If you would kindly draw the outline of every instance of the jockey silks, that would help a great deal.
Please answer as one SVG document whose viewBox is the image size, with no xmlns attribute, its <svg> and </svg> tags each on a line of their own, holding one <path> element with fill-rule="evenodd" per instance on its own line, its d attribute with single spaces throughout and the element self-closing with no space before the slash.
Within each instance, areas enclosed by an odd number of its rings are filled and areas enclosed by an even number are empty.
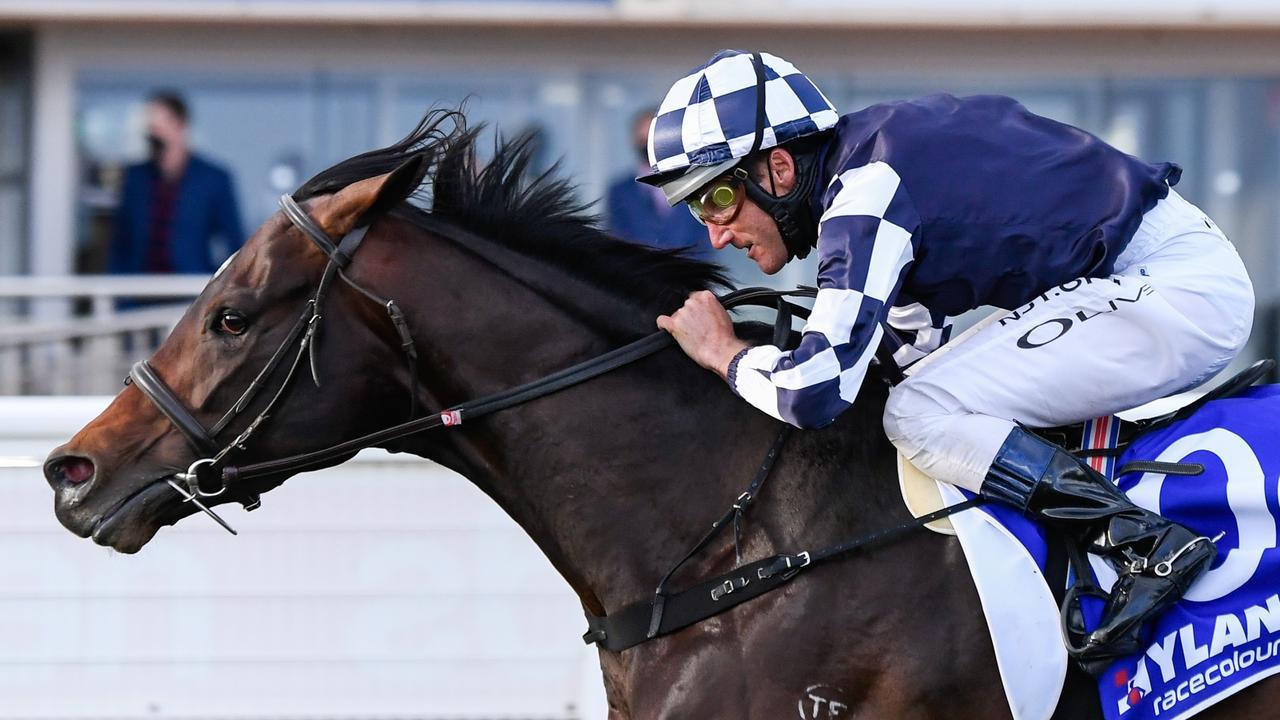
<svg viewBox="0 0 1280 720">
<path fill-rule="evenodd" d="M 836 178 L 849 170 L 882 161 L 899 177 L 905 196 L 896 200 L 912 209 L 912 261 L 901 278 L 902 291 L 935 312 L 953 316 L 982 305 L 1013 309 L 1044 289 L 1078 277 L 1102 277 L 1111 274 L 1116 259 L 1132 237 L 1145 213 L 1179 181 L 1182 169 L 1171 163 L 1149 164 L 1116 149 L 1087 132 L 1031 113 L 1013 99 L 999 96 L 956 97 L 937 94 L 916 100 L 879 105 L 840 118 L 824 169 L 827 178 Z M 866 227 L 838 233 L 833 221 L 824 238 L 857 248 L 875 240 Z M 834 185 L 814 201 L 823 214 L 837 202 Z M 891 209 L 904 216 L 905 207 Z"/>
<path fill-rule="evenodd" d="M 1082 130 L 1035 115 L 1010 98 L 995 96 L 959 97 L 935 95 L 915 100 L 878 105 L 840 118 L 823 159 L 811 209 L 818 218 L 819 295 L 799 348 L 789 354 L 768 346 L 745 351 L 730 367 L 730 383 L 746 400 L 778 418 L 803 427 L 827 425 L 854 400 L 880 337 L 882 321 L 914 335 L 915 346 L 902 350 L 900 361 L 909 362 L 936 348 L 946 337 L 945 318 L 982 305 L 1014 308 L 1046 289 L 1079 277 L 1107 277 L 1143 217 L 1181 176 L 1173 164 L 1151 165 L 1124 154 Z"/>
</svg>

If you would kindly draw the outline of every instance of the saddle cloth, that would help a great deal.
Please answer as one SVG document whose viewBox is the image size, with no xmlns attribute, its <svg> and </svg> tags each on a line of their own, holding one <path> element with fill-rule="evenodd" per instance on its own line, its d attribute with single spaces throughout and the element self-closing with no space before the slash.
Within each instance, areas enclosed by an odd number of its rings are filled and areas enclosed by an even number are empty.
<svg viewBox="0 0 1280 720">
<path fill-rule="evenodd" d="M 1118 468 L 1136 460 L 1200 463 L 1206 468 L 1200 476 L 1179 476 L 1131 472 L 1117 478 L 1117 484 L 1136 503 L 1178 521 L 1208 537 L 1216 537 L 1220 556 L 1180 602 L 1152 625 L 1146 651 L 1112 664 L 1097 681 L 1106 720 L 1186 719 L 1226 697 L 1280 671 L 1280 521 L 1280 445 L 1273 419 L 1280 414 L 1280 386 L 1263 386 L 1229 398 L 1210 401 L 1190 417 L 1135 439 L 1115 464 Z M 1015 720 L 1049 719 L 1059 699 L 1068 662 L 1060 630 L 1059 611 L 1044 575 L 1049 548 L 1039 527 L 1022 513 L 1001 506 L 986 505 L 949 518 L 971 569 L 991 635 L 1005 690 Z M 1095 579 L 1106 590 L 1117 576 L 1102 559 L 1089 555 Z M 933 483 L 940 501 L 949 505 L 972 496 L 946 483 Z M 1089 621 L 1095 624 L 1101 611 L 1100 602 L 1084 607 Z"/>
</svg>

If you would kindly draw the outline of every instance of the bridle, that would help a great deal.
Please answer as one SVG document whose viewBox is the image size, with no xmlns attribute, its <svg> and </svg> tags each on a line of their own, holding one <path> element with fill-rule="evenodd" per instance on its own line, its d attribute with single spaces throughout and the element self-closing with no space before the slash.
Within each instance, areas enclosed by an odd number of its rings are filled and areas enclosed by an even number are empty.
<svg viewBox="0 0 1280 720">
<path fill-rule="evenodd" d="M 173 476 L 186 486 L 167 480 L 183 497 L 235 534 L 228 524 L 202 503 L 199 499 L 218 497 L 229 489 L 222 475 L 213 472 L 231 451 L 245 449 L 248 440 L 268 418 L 293 381 L 306 357 L 314 385 L 321 386 L 315 351 L 323 318 L 324 304 L 336 277 L 385 310 L 400 339 L 412 387 L 409 397 L 409 419 L 413 420 L 417 412 L 417 351 L 403 314 L 393 300 L 384 299 L 352 280 L 345 271 L 368 232 L 368 224 L 351 230 L 336 244 L 288 193 L 279 200 L 283 214 L 327 256 L 328 260 L 314 295 L 309 299 L 295 323 L 262 368 L 227 412 L 210 429 L 205 427 L 144 359 L 134 364 L 125 383 L 135 385 L 185 437 L 199 456 L 185 472 Z M 286 375 L 266 404 L 239 434 L 221 446 L 217 439 L 265 390 L 269 381 L 296 345 Z M 261 505 L 259 495 L 250 494 L 242 502 L 249 511 Z"/>
<path fill-rule="evenodd" d="M 657 352 L 672 343 L 669 335 L 661 331 L 623 347 L 525 385 L 465 403 L 433 415 L 418 417 L 417 350 L 406 321 L 396 302 L 381 297 L 352 280 L 345 271 L 365 237 L 369 226 L 356 227 L 336 243 L 288 193 L 278 201 L 285 217 L 329 258 L 313 296 L 306 304 L 297 320 L 255 377 L 223 416 L 208 429 L 145 360 L 134 363 L 124 383 L 134 385 L 165 415 L 196 452 L 197 458 L 185 471 L 165 480 L 184 498 L 233 534 L 237 533 L 201 500 L 222 496 L 232 484 L 254 477 L 313 468 L 335 458 L 387 441 L 431 429 L 461 425 L 463 417 L 475 418 L 546 395 Z M 321 386 L 315 354 L 325 301 L 336 277 L 384 309 L 400 338 L 411 383 L 409 421 L 310 453 L 239 467 L 219 467 L 233 450 L 245 450 L 247 441 L 266 422 L 307 359 L 314 384 Z M 216 439 L 264 393 L 271 378 L 290 356 L 287 373 L 265 405 L 237 436 L 223 444 Z M 261 505 L 259 494 L 246 492 L 241 502 L 248 511 Z M 732 293 L 747 301 L 763 290 Z M 776 291 L 762 291 L 781 304 Z"/>
<path fill-rule="evenodd" d="M 368 225 L 351 230 L 336 244 L 288 193 L 280 198 L 281 209 L 290 222 L 327 255 L 328 261 L 315 292 L 284 339 L 234 404 L 209 430 L 204 426 L 144 359 L 133 366 L 126 381 L 136 386 L 186 438 L 199 456 L 185 471 L 165 480 L 183 497 L 235 535 L 233 529 L 200 501 L 223 495 L 231 486 L 253 478 L 312 469 L 366 448 L 433 429 L 450 427 L 557 392 L 653 354 L 674 344 L 670 334 L 660 330 L 616 349 L 525 384 L 418 417 L 416 399 L 418 394 L 417 353 L 407 323 L 394 301 L 384 299 L 353 281 L 344 271 L 366 235 Z M 313 382 L 320 386 L 315 354 L 323 307 L 335 277 L 385 309 L 399 336 L 411 379 L 410 420 L 315 451 L 248 465 L 219 467 L 233 450 L 244 450 L 249 439 L 266 421 L 295 378 L 304 358 L 308 358 Z M 808 309 L 785 298 L 814 297 L 817 289 L 804 287 L 785 291 L 763 288 L 743 288 L 720 297 L 726 310 L 749 304 L 776 309 L 773 344 L 783 346 L 791 331 L 792 317 L 808 317 Z M 216 438 L 259 397 L 296 344 L 287 374 L 263 408 L 234 439 L 220 445 Z M 883 344 L 877 356 L 890 373 L 898 369 L 891 358 L 893 347 Z M 249 511 L 261 505 L 259 495 L 246 492 L 242 503 Z"/>
</svg>

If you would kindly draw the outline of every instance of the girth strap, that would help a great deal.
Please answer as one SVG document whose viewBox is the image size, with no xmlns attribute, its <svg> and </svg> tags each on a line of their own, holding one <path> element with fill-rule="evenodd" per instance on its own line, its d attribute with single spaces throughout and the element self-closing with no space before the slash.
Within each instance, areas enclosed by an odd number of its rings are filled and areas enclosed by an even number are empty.
<svg viewBox="0 0 1280 720">
<path fill-rule="evenodd" d="M 795 578 L 801 571 L 822 561 L 854 550 L 889 541 L 934 521 L 983 504 L 986 499 L 977 497 L 939 510 L 885 530 L 876 531 L 821 551 L 774 555 L 739 567 L 727 573 L 702 581 L 687 589 L 671 595 L 632 604 L 602 618 L 587 613 L 588 632 L 582 637 L 585 643 L 597 645 L 610 652 L 618 652 L 707 619 L 778 588 Z M 656 601 L 664 605 L 656 632 L 651 626 Z"/>
<path fill-rule="evenodd" d="M 779 454 L 791 432 L 791 426 L 783 423 L 747 490 L 740 494 L 728 511 L 714 523 L 708 533 L 678 562 L 671 568 L 658 584 L 652 602 L 647 639 L 651 639 L 660 633 L 665 610 L 665 603 L 668 596 L 667 585 L 678 570 L 687 562 L 699 553 L 732 521 L 736 564 L 741 562 L 740 545 L 741 526 L 744 514 L 754 501 L 766 479 L 770 476 Z M 733 592 L 734 584 L 730 581 L 720 593 Z M 743 586 L 747 580 L 741 580 Z"/>
<path fill-rule="evenodd" d="M 630 605 L 606 617 L 586 616 L 589 630 L 582 638 L 588 644 L 596 644 L 608 651 L 617 652 L 645 642 L 655 637 L 666 635 L 720 613 L 777 588 L 791 580 L 803 565 L 801 560 L 796 559 L 793 571 L 765 575 L 784 555 L 765 558 L 742 566 L 729 573 L 706 580 L 678 593 L 664 597 L 659 626 L 655 630 L 649 626 L 655 605 L 653 600 Z"/>
</svg>

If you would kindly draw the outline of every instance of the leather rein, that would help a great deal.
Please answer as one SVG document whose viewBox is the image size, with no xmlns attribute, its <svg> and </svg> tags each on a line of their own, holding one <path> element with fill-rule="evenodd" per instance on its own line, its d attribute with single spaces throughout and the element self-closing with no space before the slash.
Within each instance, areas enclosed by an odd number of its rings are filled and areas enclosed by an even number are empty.
<svg viewBox="0 0 1280 720">
<path fill-rule="evenodd" d="M 467 402 L 418 418 L 417 351 L 408 325 L 394 300 L 384 299 L 351 279 L 345 271 L 366 236 L 368 225 L 353 229 L 336 243 L 288 193 L 278 201 L 285 217 L 329 258 L 314 294 L 275 351 L 231 407 L 208 429 L 144 359 L 134 364 L 125 382 L 138 388 L 185 437 L 199 458 L 167 482 L 185 498 L 235 535 L 229 525 L 200 501 L 218 497 L 239 482 L 274 474 L 303 471 L 378 444 L 430 430 L 455 426 L 554 393 L 654 354 L 672 344 L 671 335 L 661 331 L 526 384 Z M 340 280 L 386 310 L 400 340 L 412 386 L 408 421 L 322 449 L 270 461 L 240 466 L 222 465 L 231 452 L 245 449 L 250 438 L 267 421 L 306 361 L 315 386 L 322 385 L 315 355 L 322 325 L 324 304 L 335 281 Z M 720 298 L 727 310 L 749 304 L 776 308 L 775 342 L 784 343 L 793 315 L 805 317 L 808 309 L 786 301 L 785 297 L 813 297 L 817 291 L 809 287 L 786 292 L 764 288 L 742 288 Z M 217 438 L 267 390 L 269 381 L 287 361 L 288 371 L 263 408 L 234 439 L 220 443 Z M 249 511 L 260 506 L 260 496 L 250 493 L 241 502 Z"/>
<path fill-rule="evenodd" d="M 666 331 L 658 331 L 598 356 L 530 382 L 417 418 L 417 351 L 407 324 L 395 301 L 382 298 L 356 283 L 345 272 L 369 227 L 356 228 L 335 243 L 288 193 L 279 200 L 284 215 L 329 258 L 315 293 L 276 350 L 238 398 L 212 427 L 206 428 L 144 359 L 133 365 L 125 384 L 133 384 L 163 413 L 199 454 L 187 471 L 165 480 L 181 495 L 233 534 L 237 532 L 200 500 L 223 495 L 233 486 L 250 479 L 311 469 L 366 448 L 430 430 L 449 428 L 571 387 L 657 353 L 675 342 Z M 243 466 L 221 465 L 232 450 L 244 450 L 249 439 L 267 421 L 307 358 L 313 383 L 321 386 L 315 355 L 324 303 L 336 277 L 385 310 L 401 341 L 412 384 L 407 421 L 322 449 Z M 665 575 L 650 599 L 632 604 L 602 618 L 587 614 L 589 629 L 583 640 L 615 652 L 693 624 L 781 586 L 814 563 L 899 536 L 935 520 L 980 504 L 981 498 L 960 503 L 919 518 L 821 550 L 779 554 L 741 566 L 676 593 L 666 587 L 679 568 L 707 547 L 720 532 L 732 524 L 736 558 L 744 515 L 770 473 L 791 429 L 783 425 L 748 487 L 696 546 Z M 784 291 L 758 287 L 735 290 L 719 298 L 726 310 L 749 305 L 773 308 L 776 312 L 772 344 L 785 347 L 790 336 L 793 317 L 807 318 L 809 309 L 786 298 L 815 298 L 816 288 L 805 287 Z M 296 345 L 284 378 L 261 410 L 234 439 L 221 445 L 216 438 L 260 396 Z M 876 356 L 890 384 L 903 378 L 892 358 L 896 337 L 887 329 Z M 249 492 L 241 502 L 248 511 L 260 507 L 260 496 Z"/>
</svg>

